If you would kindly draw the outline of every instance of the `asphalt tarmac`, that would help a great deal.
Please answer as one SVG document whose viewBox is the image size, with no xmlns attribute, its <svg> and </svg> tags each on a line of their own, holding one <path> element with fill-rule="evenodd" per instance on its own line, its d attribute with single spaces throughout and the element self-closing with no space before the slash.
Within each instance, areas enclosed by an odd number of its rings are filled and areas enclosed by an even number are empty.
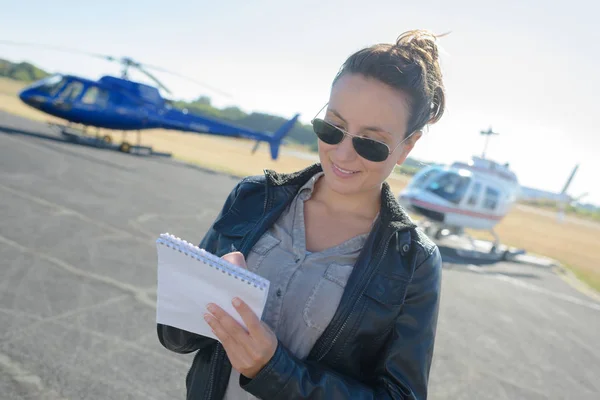
<svg viewBox="0 0 600 400">
<path fill-rule="evenodd" d="M 237 179 L 163 158 L 141 157 L 65 143 L 48 126 L 0 112 L 0 399 L 24 399 L 185 399 L 185 376 L 193 355 L 178 355 L 165 350 L 157 340 L 155 325 L 156 251 L 154 242 L 159 233 L 167 231 L 197 243 L 216 215 Z M 571 288 L 548 267 L 508 262 L 488 264 L 460 258 L 446 241 L 440 244 L 445 259 L 440 319 L 430 383 L 430 399 L 600 399 L 600 303 Z"/>
</svg>

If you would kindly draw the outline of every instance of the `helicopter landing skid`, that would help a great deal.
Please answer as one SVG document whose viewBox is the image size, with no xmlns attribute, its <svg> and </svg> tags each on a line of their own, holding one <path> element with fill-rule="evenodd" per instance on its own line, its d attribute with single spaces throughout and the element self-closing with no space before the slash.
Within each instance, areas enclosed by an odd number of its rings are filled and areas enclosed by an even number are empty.
<svg viewBox="0 0 600 400">
<path fill-rule="evenodd" d="M 487 262 L 508 261 L 527 252 L 523 249 L 519 249 L 506 246 L 501 244 L 499 237 L 494 230 L 489 231 L 494 238 L 493 241 L 478 240 L 474 238 L 467 232 L 463 229 L 459 227 L 451 227 L 434 223 L 427 220 L 417 221 L 417 225 L 440 246 L 451 248 L 456 255 L 463 259 L 468 259 L 474 262 L 480 261 Z"/>
<path fill-rule="evenodd" d="M 49 125 L 56 130 L 69 142 L 87 146 L 100 148 L 117 151 L 130 154 L 139 155 L 153 156 L 172 157 L 171 153 L 155 152 L 151 146 L 143 146 L 139 144 L 135 145 L 124 140 L 120 143 L 114 143 L 111 135 L 107 134 L 102 135 L 98 134 L 94 135 L 87 134 L 86 129 L 81 130 L 68 125 L 63 125 L 49 122 Z"/>
</svg>

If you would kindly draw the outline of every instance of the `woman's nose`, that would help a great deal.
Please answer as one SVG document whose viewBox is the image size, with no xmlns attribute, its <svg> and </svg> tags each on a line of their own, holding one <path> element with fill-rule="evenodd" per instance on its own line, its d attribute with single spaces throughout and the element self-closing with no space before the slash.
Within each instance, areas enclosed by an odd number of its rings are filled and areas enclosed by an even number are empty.
<svg viewBox="0 0 600 400">
<path fill-rule="evenodd" d="M 337 146 L 335 151 L 338 160 L 342 161 L 343 160 L 351 160 L 356 157 L 356 153 L 354 149 L 352 141 L 352 137 L 345 134 L 343 139 Z"/>
</svg>

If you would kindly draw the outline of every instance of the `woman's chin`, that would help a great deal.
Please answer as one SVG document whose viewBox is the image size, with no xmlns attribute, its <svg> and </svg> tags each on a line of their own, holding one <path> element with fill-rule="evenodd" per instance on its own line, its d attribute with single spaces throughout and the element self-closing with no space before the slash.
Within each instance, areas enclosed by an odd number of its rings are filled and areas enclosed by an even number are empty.
<svg viewBox="0 0 600 400">
<path fill-rule="evenodd" d="M 340 194 L 349 195 L 356 193 L 360 191 L 360 177 L 343 178 L 339 177 L 332 171 L 326 171 L 324 176 L 327 186 L 333 191 Z"/>
</svg>

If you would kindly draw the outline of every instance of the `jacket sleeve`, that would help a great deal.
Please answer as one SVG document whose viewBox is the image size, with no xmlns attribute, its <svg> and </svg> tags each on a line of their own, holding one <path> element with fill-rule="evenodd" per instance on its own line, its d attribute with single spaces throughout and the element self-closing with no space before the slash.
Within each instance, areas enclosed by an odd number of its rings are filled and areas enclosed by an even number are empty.
<svg viewBox="0 0 600 400">
<path fill-rule="evenodd" d="M 157 324 L 157 333 L 160 343 L 167 349 L 182 354 L 191 353 L 214 343 L 214 339 L 203 336 L 173 327 L 161 324 Z M 198 247 L 203 248 L 212 253 L 216 252 L 219 234 L 214 230 L 214 221 L 198 246 Z M 228 212 L 239 191 L 242 181 L 235 186 L 228 196 L 221 210 L 215 220 L 215 222 Z M 198 318 L 202 318 L 202 310 L 198 310 Z"/>
<path fill-rule="evenodd" d="M 278 399 L 336 399 L 340 398 L 353 399 L 426 399 L 429 375 L 432 359 L 437 323 L 441 282 L 441 257 L 437 246 L 416 269 L 408 289 L 403 311 L 398 318 L 386 344 L 380 354 L 374 384 L 368 385 L 330 370 L 316 363 L 299 360 L 280 344 L 270 362 L 252 380 L 241 375 L 240 384 L 245 390 L 259 398 Z"/>
</svg>

